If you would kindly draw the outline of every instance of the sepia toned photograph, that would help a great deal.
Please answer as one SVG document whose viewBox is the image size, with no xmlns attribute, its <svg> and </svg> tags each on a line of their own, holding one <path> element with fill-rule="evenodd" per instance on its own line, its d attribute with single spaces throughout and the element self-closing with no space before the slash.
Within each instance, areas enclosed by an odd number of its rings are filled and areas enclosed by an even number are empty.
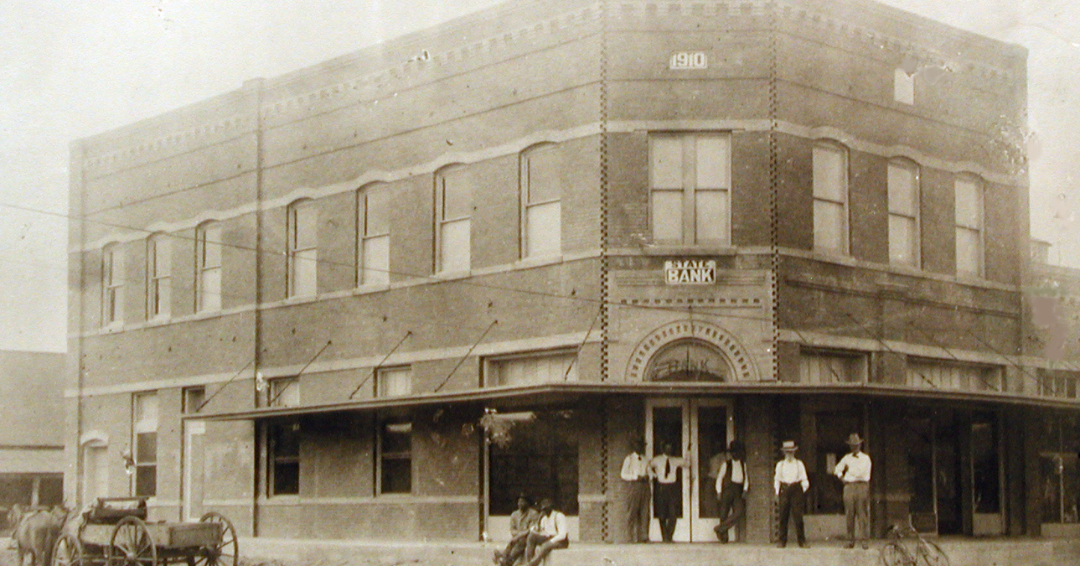
<svg viewBox="0 0 1080 566">
<path fill-rule="evenodd" d="M 775 566 L 1080 566 L 1080 13 L 1070 0 L 375 0 L 105 0 L 99 3 L 10 1 L 0 9 L 0 566 Z"/>
</svg>

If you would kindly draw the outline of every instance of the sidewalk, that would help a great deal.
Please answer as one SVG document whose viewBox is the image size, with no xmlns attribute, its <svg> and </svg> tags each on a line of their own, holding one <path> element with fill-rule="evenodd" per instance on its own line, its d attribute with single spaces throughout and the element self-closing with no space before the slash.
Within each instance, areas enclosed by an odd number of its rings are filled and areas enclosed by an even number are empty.
<svg viewBox="0 0 1080 566">
<path fill-rule="evenodd" d="M 722 545 L 717 543 L 620 545 L 572 542 L 569 549 L 554 552 L 548 566 L 880 566 L 879 550 L 885 541 L 874 541 L 869 550 L 845 549 L 839 543 L 818 543 L 805 550 L 795 546 L 779 549 L 771 545 L 732 544 Z M 491 564 L 492 553 L 503 546 L 495 543 L 433 542 L 368 542 L 241 538 L 240 553 L 246 565 L 265 563 L 284 566 L 482 566 Z M 949 555 L 952 566 L 1080 566 L 1080 541 L 1061 539 L 945 539 L 936 541 Z"/>
</svg>

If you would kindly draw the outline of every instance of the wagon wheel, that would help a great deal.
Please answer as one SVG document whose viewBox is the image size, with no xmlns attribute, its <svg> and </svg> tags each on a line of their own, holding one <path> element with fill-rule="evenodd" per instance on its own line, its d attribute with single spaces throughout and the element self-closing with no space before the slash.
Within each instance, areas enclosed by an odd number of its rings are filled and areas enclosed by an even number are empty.
<svg viewBox="0 0 1080 566">
<path fill-rule="evenodd" d="M 157 548 L 146 523 L 136 517 L 128 516 L 120 520 L 113 532 L 110 542 L 110 546 L 106 547 L 106 566 L 158 566 Z"/>
<path fill-rule="evenodd" d="M 64 533 L 55 542 L 52 554 L 51 566 L 82 566 L 83 562 L 83 550 L 82 545 L 78 538 L 69 533 Z"/>
<path fill-rule="evenodd" d="M 220 537 L 216 543 L 202 548 L 194 561 L 195 566 L 238 566 L 238 542 L 236 530 L 231 522 L 222 514 L 215 512 L 209 512 L 201 517 L 200 522 L 220 525 L 219 531 Z"/>
</svg>

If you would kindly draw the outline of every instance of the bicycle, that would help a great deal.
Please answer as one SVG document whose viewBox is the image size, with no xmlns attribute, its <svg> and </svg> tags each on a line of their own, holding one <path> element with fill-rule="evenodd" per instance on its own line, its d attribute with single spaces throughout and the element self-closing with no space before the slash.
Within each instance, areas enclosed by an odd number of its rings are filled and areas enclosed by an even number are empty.
<svg viewBox="0 0 1080 566">
<path fill-rule="evenodd" d="M 934 542 L 926 539 L 915 529 L 909 515 L 907 526 L 896 524 L 888 529 L 887 534 L 890 540 L 880 550 L 881 561 L 883 566 L 950 566 L 950 562 L 946 553 Z"/>
</svg>

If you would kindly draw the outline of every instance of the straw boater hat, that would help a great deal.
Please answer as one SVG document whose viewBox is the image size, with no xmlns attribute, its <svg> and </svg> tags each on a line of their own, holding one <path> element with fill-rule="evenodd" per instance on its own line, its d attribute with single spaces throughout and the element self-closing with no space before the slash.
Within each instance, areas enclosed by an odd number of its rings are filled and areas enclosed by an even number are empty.
<svg viewBox="0 0 1080 566">
<path fill-rule="evenodd" d="M 787 440 L 782 442 L 781 450 L 785 452 L 795 452 L 798 448 L 794 440 Z"/>
<path fill-rule="evenodd" d="M 863 440 L 858 433 L 851 433 L 847 439 L 846 443 L 851 446 L 863 444 Z"/>
</svg>

